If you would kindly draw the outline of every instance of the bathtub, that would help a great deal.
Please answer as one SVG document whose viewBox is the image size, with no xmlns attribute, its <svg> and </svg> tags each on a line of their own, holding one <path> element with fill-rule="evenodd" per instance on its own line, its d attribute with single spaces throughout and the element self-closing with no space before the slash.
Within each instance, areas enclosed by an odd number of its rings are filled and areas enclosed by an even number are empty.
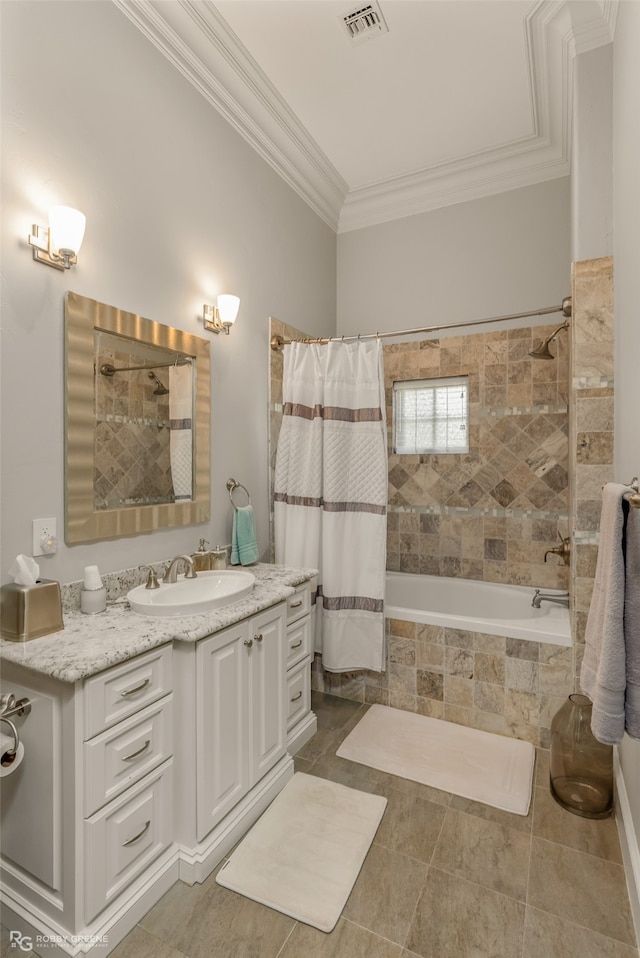
<svg viewBox="0 0 640 958">
<path fill-rule="evenodd" d="M 535 588 L 484 582 L 467 579 L 389 572 L 386 579 L 385 618 L 409 621 L 563 646 L 571 646 L 569 610 L 557 604 L 543 602 L 539 610 L 531 606 Z M 540 590 L 553 594 L 554 590 Z"/>
</svg>

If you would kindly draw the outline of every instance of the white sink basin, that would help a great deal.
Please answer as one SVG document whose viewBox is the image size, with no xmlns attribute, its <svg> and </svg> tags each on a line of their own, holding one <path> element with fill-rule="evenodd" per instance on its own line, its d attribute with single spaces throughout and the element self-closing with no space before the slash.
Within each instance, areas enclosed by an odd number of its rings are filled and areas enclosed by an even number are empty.
<svg viewBox="0 0 640 958">
<path fill-rule="evenodd" d="M 183 574 L 178 576 L 176 583 L 160 583 L 159 589 L 148 589 L 143 585 L 136 587 L 127 594 L 132 611 L 149 616 L 164 617 L 193 614 L 208 612 L 244 598 L 252 592 L 255 582 L 255 576 L 248 572 L 239 570 L 198 572 L 196 579 L 186 579 Z"/>
</svg>

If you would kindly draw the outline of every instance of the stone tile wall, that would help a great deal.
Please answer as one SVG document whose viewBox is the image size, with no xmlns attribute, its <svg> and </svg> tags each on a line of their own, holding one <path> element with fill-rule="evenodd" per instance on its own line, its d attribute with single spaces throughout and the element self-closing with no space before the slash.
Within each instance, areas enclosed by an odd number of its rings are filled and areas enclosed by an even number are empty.
<svg viewBox="0 0 640 958">
<path fill-rule="evenodd" d="M 535 361 L 527 353 L 554 329 L 555 325 L 384 345 L 385 383 L 390 444 L 393 380 L 468 374 L 470 386 L 470 449 L 468 455 L 396 456 L 390 450 L 387 569 L 567 589 L 567 568 L 553 555 L 544 563 L 544 552 L 558 544 L 558 530 L 568 535 L 568 427 L 567 418 L 568 342 L 563 332 L 554 343 L 555 361 Z M 270 350 L 269 443 L 271 490 L 277 442 L 282 416 L 282 353 Z M 270 335 L 301 339 L 307 334 L 271 318 Z"/>
<path fill-rule="evenodd" d="M 140 370 L 107 377 L 98 374 L 96 378 L 95 497 L 94 507 L 98 510 L 115 508 L 130 504 L 147 504 L 172 502 L 174 497 L 170 461 L 169 395 L 153 395 L 157 384 L 148 378 L 148 372 Z M 131 351 L 121 353 L 111 348 L 100 348 L 96 364 L 98 369 L 105 362 L 117 367 L 149 364 L 148 358 L 135 358 Z M 168 369 L 153 370 L 164 385 L 168 387 Z"/>
<path fill-rule="evenodd" d="M 530 359 L 529 352 L 560 324 L 549 325 L 383 346 L 389 450 L 388 570 L 468 578 L 550 588 L 568 588 L 568 570 L 555 555 L 544 563 L 544 553 L 558 544 L 558 531 L 568 535 L 568 336 L 563 330 L 553 344 L 554 361 Z M 465 454 L 427 455 L 395 455 L 392 449 L 392 382 L 454 375 L 469 376 L 469 452 Z"/>
<path fill-rule="evenodd" d="M 384 673 L 366 672 L 338 674 L 324 672 L 318 655 L 312 667 L 312 688 L 364 703 L 385 705 L 528 741 L 537 746 L 549 747 L 551 718 L 573 689 L 573 648 L 423 624 L 387 618 L 387 668 Z"/>
<path fill-rule="evenodd" d="M 571 574 L 572 612 L 572 632 L 575 644 L 575 676 L 578 689 L 587 616 L 594 583 L 601 504 L 602 485 L 610 481 L 630 481 L 631 477 L 614 477 L 614 344 L 613 261 L 610 257 L 574 263 L 572 274 L 573 315 L 572 320 L 572 361 L 570 443 L 573 450 L 571 476 L 571 527 L 573 552 Z"/>
</svg>

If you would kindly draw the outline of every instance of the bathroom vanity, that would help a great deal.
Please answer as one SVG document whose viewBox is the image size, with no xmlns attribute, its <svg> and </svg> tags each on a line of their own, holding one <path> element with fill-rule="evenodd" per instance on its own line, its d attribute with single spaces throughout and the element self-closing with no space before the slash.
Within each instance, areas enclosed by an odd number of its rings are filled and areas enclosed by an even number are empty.
<svg viewBox="0 0 640 958">
<path fill-rule="evenodd" d="M 252 568 L 257 580 L 252 595 L 206 614 L 153 619 L 133 614 L 125 604 L 111 606 L 98 617 L 66 611 L 64 632 L 22 644 L 2 642 L 3 690 L 31 699 L 31 714 L 17 722 L 26 753 L 20 768 L 2 780 L 2 869 L 3 925 L 25 937 L 34 952 L 50 955 L 53 946 L 70 955 L 98 948 L 103 955 L 111 950 L 178 878 L 188 883 L 203 881 L 264 810 L 293 774 L 292 753 L 314 734 L 317 722 L 310 708 L 311 570 L 295 570 L 260 564 Z"/>
</svg>

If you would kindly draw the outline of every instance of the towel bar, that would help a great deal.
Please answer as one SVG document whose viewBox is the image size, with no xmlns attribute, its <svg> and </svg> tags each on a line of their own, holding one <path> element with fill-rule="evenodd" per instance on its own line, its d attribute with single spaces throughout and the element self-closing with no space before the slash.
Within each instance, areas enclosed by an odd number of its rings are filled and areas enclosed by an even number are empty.
<svg viewBox="0 0 640 958">
<path fill-rule="evenodd" d="M 248 500 L 247 505 L 251 505 L 251 497 L 246 487 L 233 478 L 229 478 L 226 484 L 229 494 L 230 501 L 234 508 L 238 509 L 238 507 L 233 498 L 233 494 L 236 489 L 242 489 L 245 493 Z"/>
<path fill-rule="evenodd" d="M 630 483 L 625 483 L 633 490 L 629 498 L 630 505 L 634 508 L 640 508 L 640 489 L 638 477 L 633 477 Z"/>
</svg>

